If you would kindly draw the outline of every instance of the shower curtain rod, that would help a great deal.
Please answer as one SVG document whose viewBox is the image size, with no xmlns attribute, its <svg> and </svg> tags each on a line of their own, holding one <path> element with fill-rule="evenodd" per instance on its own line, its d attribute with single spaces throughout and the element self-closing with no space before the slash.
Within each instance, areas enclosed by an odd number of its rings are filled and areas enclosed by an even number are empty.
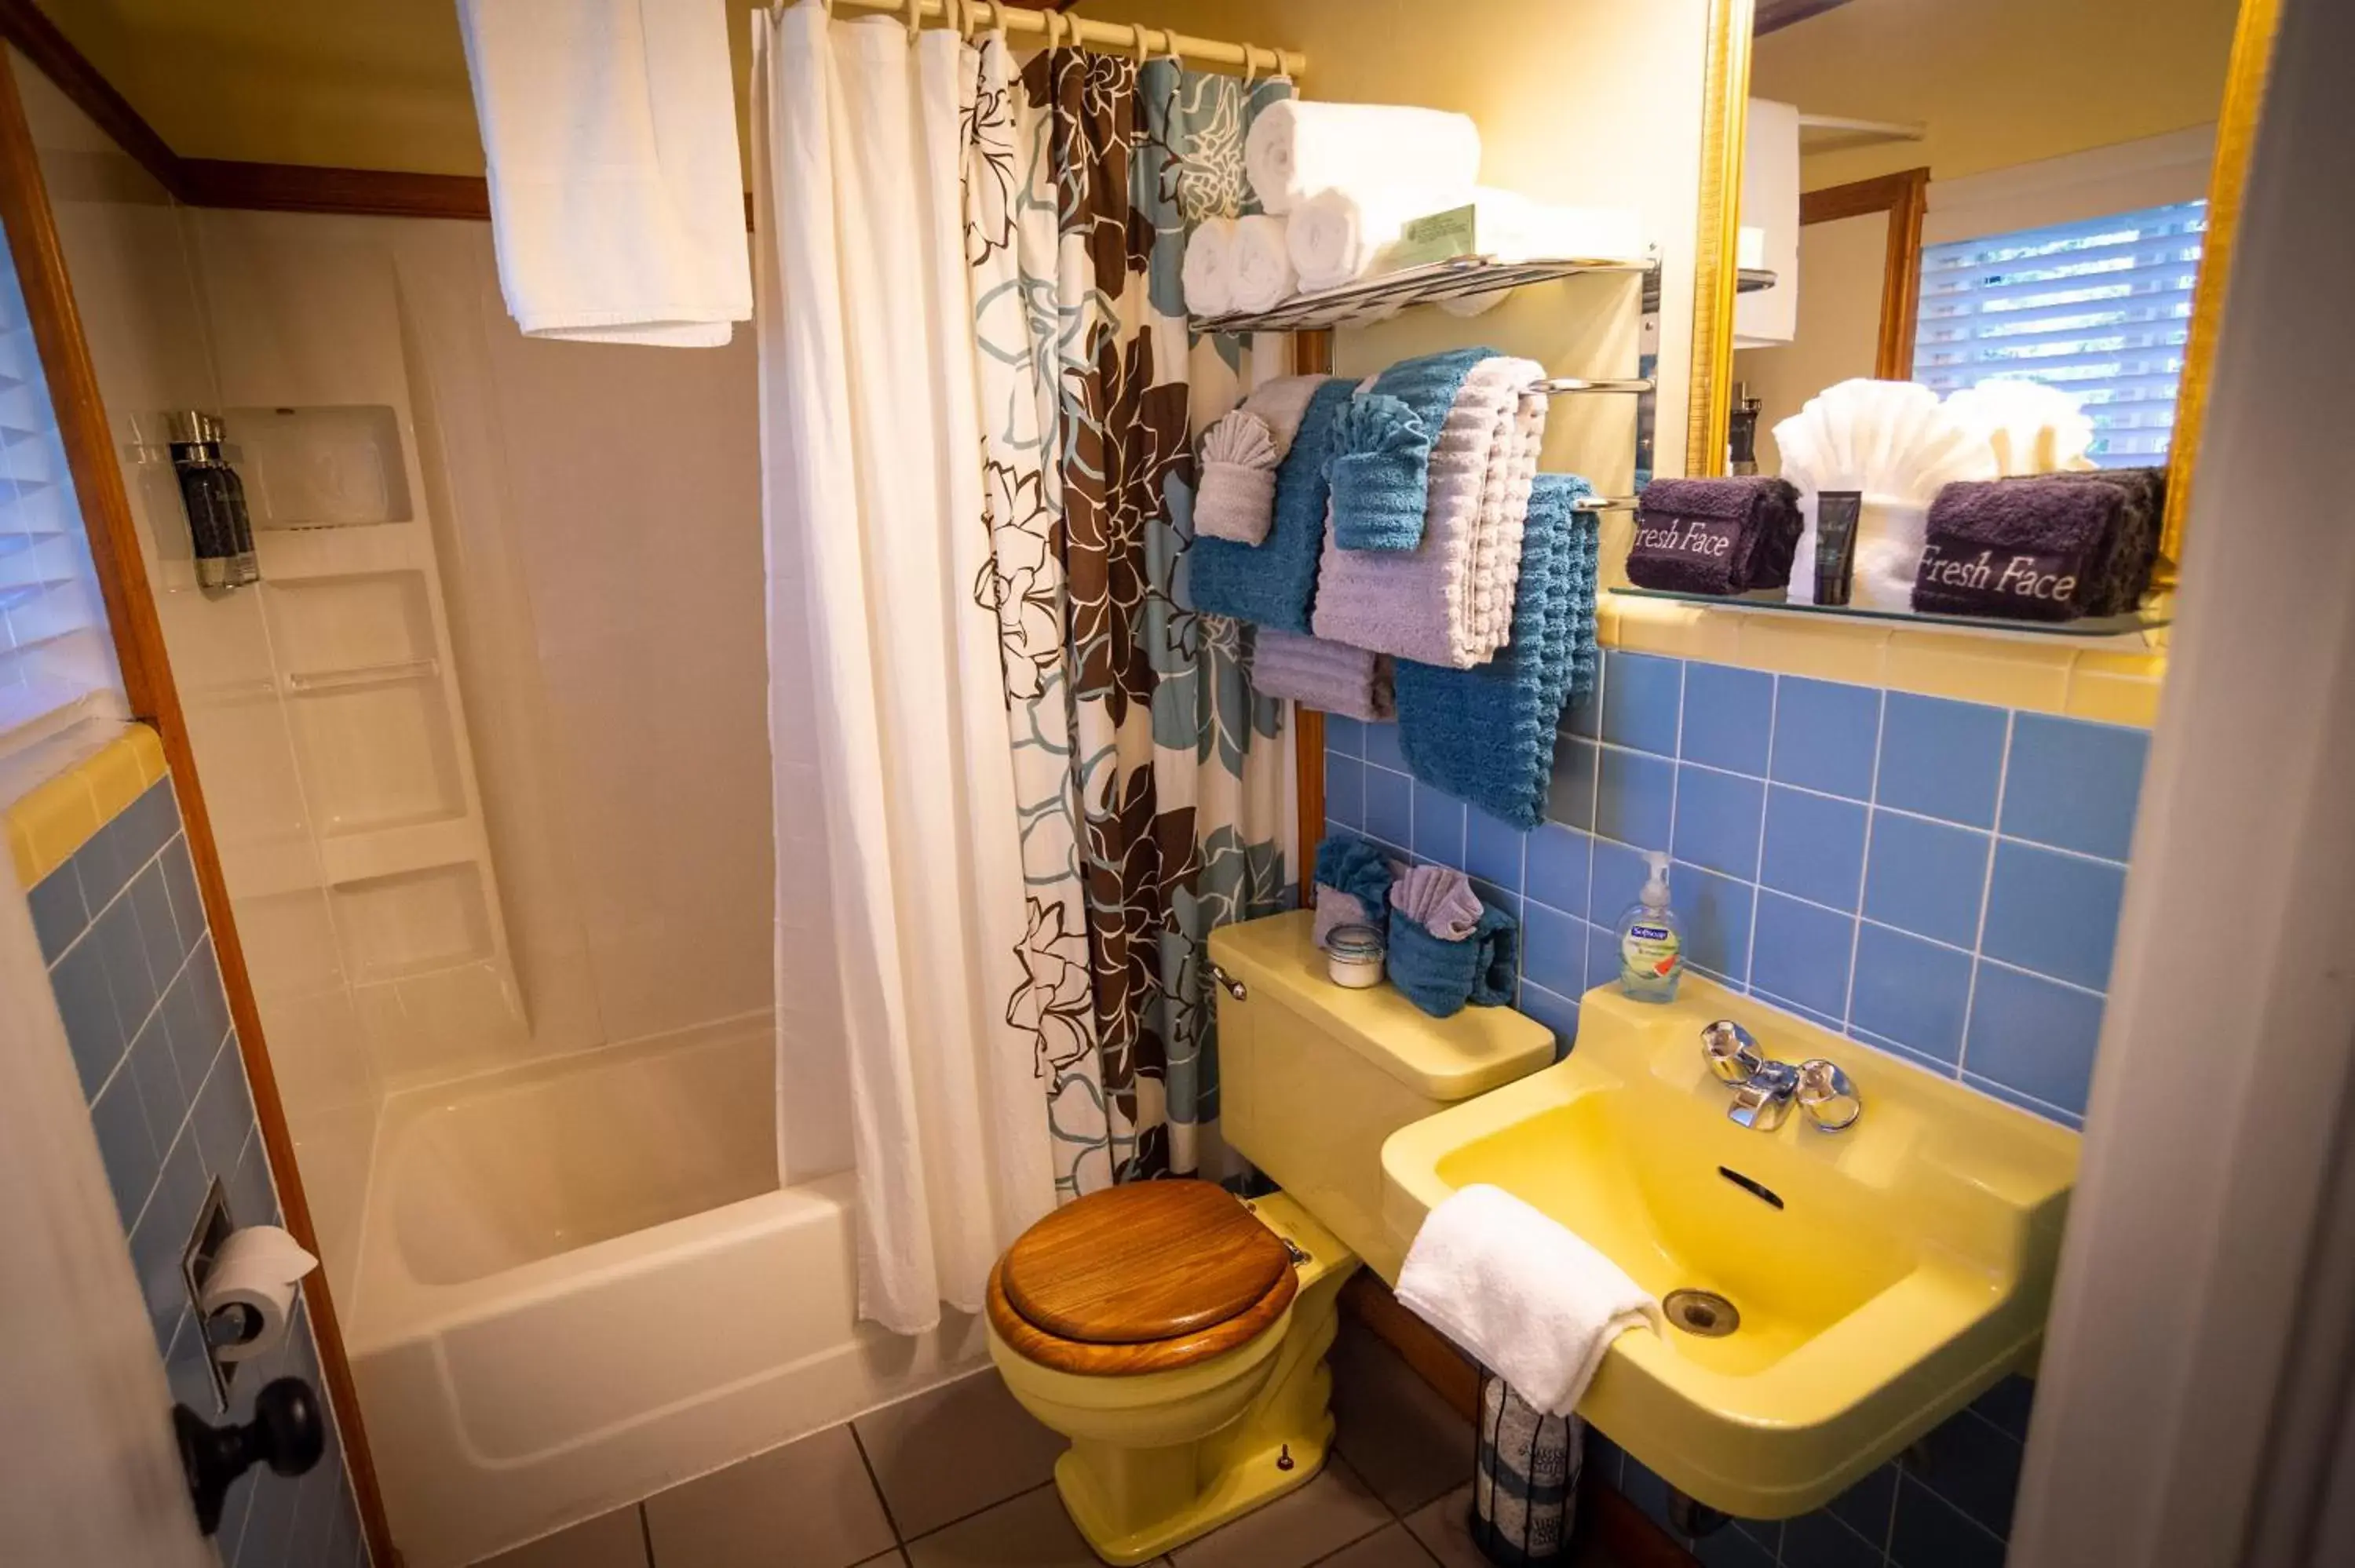
<svg viewBox="0 0 2355 1568">
<path fill-rule="evenodd" d="M 1306 57 L 1298 51 L 1200 38 L 1147 26 L 1108 23 L 1013 7 L 1001 0 L 827 0 L 831 13 L 859 11 L 897 14 L 916 25 L 937 18 L 971 34 L 1001 27 L 1010 34 L 1039 35 L 1049 42 L 1097 47 L 1107 52 L 1130 52 L 1143 58 L 1179 56 L 1200 64 L 1240 68 L 1247 77 L 1261 74 L 1298 77 L 1306 71 Z"/>
</svg>

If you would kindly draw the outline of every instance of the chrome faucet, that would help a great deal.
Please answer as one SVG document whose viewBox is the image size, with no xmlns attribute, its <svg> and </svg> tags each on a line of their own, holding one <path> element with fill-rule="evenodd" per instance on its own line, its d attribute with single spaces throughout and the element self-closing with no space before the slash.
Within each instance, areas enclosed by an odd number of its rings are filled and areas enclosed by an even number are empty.
<svg viewBox="0 0 2355 1568">
<path fill-rule="evenodd" d="M 1776 1130 L 1786 1119 L 1796 1102 L 1820 1131 L 1836 1132 L 1852 1125 L 1861 1113 L 1861 1100 L 1851 1082 L 1838 1065 L 1824 1058 L 1811 1058 L 1796 1065 L 1768 1057 L 1748 1031 L 1731 1020 L 1718 1020 L 1701 1031 L 1701 1051 L 1714 1075 L 1735 1088 L 1728 1118 L 1742 1127 L 1766 1132 Z"/>
</svg>

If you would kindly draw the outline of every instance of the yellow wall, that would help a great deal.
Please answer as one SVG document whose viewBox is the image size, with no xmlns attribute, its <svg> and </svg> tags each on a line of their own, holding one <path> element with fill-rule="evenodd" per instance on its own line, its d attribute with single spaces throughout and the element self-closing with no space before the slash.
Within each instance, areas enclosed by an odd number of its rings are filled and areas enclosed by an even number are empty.
<svg viewBox="0 0 2355 1568">
<path fill-rule="evenodd" d="M 1927 164 L 1944 180 L 2208 123 L 2218 114 L 2238 0 L 1853 0 L 1756 42 L 1752 90 L 1760 96 L 1796 102 L 1804 112 L 1927 123 L 1928 139 L 1828 151 L 1804 160 L 1802 188 L 1812 189 Z"/>
</svg>

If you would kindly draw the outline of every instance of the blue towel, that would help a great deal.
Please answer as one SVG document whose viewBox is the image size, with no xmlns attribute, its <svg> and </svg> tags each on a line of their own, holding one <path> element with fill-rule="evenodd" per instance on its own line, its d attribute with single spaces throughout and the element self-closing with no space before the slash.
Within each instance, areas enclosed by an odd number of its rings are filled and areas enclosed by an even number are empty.
<svg viewBox="0 0 2355 1568">
<path fill-rule="evenodd" d="M 1534 483 L 1529 507 L 1510 641 L 1488 664 L 1458 670 L 1398 660 L 1394 677 L 1401 749 L 1412 775 L 1521 829 L 1535 828 L 1544 818 L 1560 718 L 1578 684 L 1582 652 L 1590 692 L 1595 662 L 1593 620 L 1598 517 L 1573 505 L 1591 487 L 1572 475 L 1540 474 Z"/>
<path fill-rule="evenodd" d="M 1420 546 L 1427 501 L 1427 471 L 1431 450 L 1472 368 L 1497 352 L 1487 348 L 1471 348 L 1409 358 L 1384 370 L 1357 400 L 1337 431 L 1329 466 L 1335 544 L 1344 549 L 1410 551 Z"/>
<path fill-rule="evenodd" d="M 1314 392 L 1277 476 L 1271 526 L 1263 543 L 1255 546 L 1198 535 L 1183 556 L 1194 609 L 1307 636 L 1325 528 L 1328 492 L 1325 466 L 1336 422 L 1350 399 L 1354 385 L 1342 377 L 1321 384 Z"/>
<path fill-rule="evenodd" d="M 1389 861 L 1371 842 L 1337 833 L 1321 841 L 1316 850 L 1314 881 L 1359 898 L 1371 916 L 1379 920 L 1387 906 L 1392 878 Z"/>
<path fill-rule="evenodd" d="M 1391 984 L 1420 1009 L 1433 1017 L 1449 1017 L 1469 1003 L 1487 1007 L 1511 1003 L 1518 964 L 1518 922 L 1508 910 L 1484 902 L 1482 916 L 1473 936 L 1454 943 L 1435 938 L 1420 923 L 1393 908 L 1388 923 L 1387 973 Z"/>
</svg>

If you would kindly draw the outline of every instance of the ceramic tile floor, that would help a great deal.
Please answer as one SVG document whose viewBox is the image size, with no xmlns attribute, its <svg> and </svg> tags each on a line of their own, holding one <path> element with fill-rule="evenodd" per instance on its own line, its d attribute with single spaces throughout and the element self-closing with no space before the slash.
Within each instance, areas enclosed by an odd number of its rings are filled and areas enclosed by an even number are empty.
<svg viewBox="0 0 2355 1568">
<path fill-rule="evenodd" d="M 874 1412 L 490 1560 L 483 1568 L 1092 1568 L 1096 1562 L 1069 1521 L 1051 1486 L 1051 1467 L 1062 1444 L 1016 1404 L 994 1372 L 986 1370 L 916 1398 Z M 1465 1425 L 1385 1346 L 1346 1320 L 1332 1356 L 1337 1433 L 1334 1457 L 1307 1487 L 1159 1560 L 1167 1568 L 1485 1568 L 1464 1529 L 1473 1459 Z M 1610 1568 L 1590 1554 L 1576 1568 Z"/>
</svg>

